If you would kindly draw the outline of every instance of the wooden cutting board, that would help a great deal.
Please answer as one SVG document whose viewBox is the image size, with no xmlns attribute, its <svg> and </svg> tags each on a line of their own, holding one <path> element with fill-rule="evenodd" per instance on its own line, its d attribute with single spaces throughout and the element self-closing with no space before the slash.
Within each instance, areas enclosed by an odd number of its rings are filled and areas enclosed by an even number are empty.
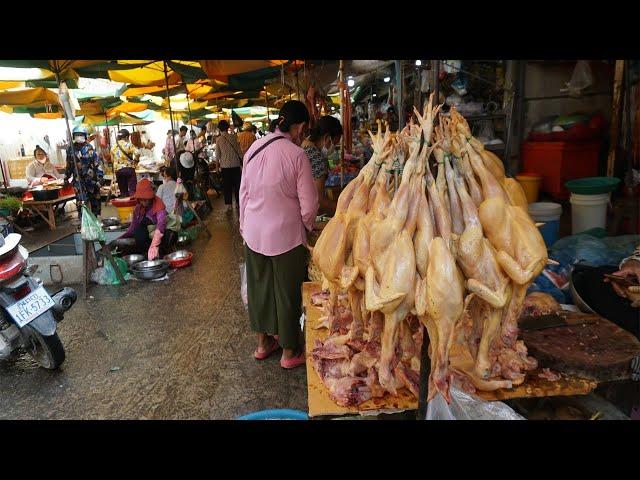
<svg viewBox="0 0 640 480">
<path fill-rule="evenodd" d="M 592 314 L 565 312 L 566 322 L 575 326 L 563 327 L 554 327 L 541 330 L 521 331 L 520 335 L 527 347 L 530 355 L 537 359 L 541 368 L 545 367 L 567 374 L 574 375 L 601 382 L 630 379 L 631 375 L 631 361 L 640 354 L 640 343 L 635 336 L 602 317 Z"/>
<path fill-rule="evenodd" d="M 317 416 L 358 415 L 377 415 L 381 413 L 395 413 L 408 410 L 415 410 L 419 406 L 416 398 L 405 388 L 399 389 L 397 397 L 387 393 L 383 398 L 375 398 L 356 406 L 343 407 L 336 404 L 331 398 L 328 390 L 318 375 L 313 365 L 311 352 L 316 339 L 325 340 L 328 335 L 328 329 L 313 329 L 322 315 L 320 309 L 311 304 L 311 294 L 321 290 L 321 284 L 317 282 L 305 282 L 302 287 L 303 307 L 306 314 L 305 327 L 306 361 L 308 392 L 308 412 L 311 417 Z"/>
</svg>

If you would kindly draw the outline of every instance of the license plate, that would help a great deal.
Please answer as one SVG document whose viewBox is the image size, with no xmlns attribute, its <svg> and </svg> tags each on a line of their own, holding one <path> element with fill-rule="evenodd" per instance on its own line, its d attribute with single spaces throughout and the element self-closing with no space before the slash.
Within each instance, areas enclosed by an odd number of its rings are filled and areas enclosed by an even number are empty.
<svg viewBox="0 0 640 480">
<path fill-rule="evenodd" d="M 54 302 L 52 299 L 43 287 L 40 287 L 8 308 L 8 311 L 12 318 L 15 320 L 19 327 L 23 327 L 42 314 L 54 306 Z"/>
</svg>

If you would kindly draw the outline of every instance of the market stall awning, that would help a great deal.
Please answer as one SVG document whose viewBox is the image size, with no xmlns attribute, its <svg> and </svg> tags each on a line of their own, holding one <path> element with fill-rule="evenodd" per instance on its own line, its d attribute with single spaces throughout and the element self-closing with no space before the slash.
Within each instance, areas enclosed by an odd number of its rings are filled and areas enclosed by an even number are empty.
<svg viewBox="0 0 640 480">
<path fill-rule="evenodd" d="M 0 105 L 15 107 L 15 106 L 30 107 L 36 107 L 48 105 L 59 105 L 59 96 L 54 92 L 45 88 L 34 88 L 32 89 L 27 89 L 10 91 L 0 92 Z"/>
<path fill-rule="evenodd" d="M 89 65 L 76 69 L 79 75 L 90 78 L 105 78 L 113 81 L 140 86 L 165 86 L 165 60 L 113 60 L 106 63 Z M 198 80 L 205 80 L 207 76 L 197 61 L 166 60 L 166 70 L 168 85 L 174 86 L 184 83 L 193 83 Z"/>
</svg>

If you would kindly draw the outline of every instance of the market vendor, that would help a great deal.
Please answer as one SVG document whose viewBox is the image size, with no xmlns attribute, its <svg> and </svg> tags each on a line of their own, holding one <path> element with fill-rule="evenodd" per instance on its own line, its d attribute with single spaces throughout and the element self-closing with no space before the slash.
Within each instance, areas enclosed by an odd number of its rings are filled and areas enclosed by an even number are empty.
<svg viewBox="0 0 640 480">
<path fill-rule="evenodd" d="M 142 179 L 137 186 L 136 192 L 132 198 L 136 199 L 138 203 L 134 210 L 131 223 L 128 229 L 120 238 L 135 238 L 135 249 L 137 253 L 143 254 L 147 253 L 147 259 L 152 260 L 157 258 L 162 254 L 166 254 L 169 247 L 170 235 L 165 235 L 167 224 L 167 219 L 168 215 L 165 204 L 160 197 L 156 196 L 151 181 L 147 179 Z M 152 237 L 150 236 L 149 227 L 153 225 L 156 227 Z"/>
<path fill-rule="evenodd" d="M 626 277 L 632 281 L 640 284 L 640 245 L 638 245 L 632 255 L 622 260 L 619 266 L 619 270 L 613 273 L 615 275 Z M 616 293 L 621 297 L 626 298 L 631 301 L 631 306 L 636 308 L 640 307 L 640 287 L 636 287 L 632 286 L 628 287 L 624 287 L 613 280 L 611 283 Z"/>
<path fill-rule="evenodd" d="M 325 193 L 325 186 L 329 172 L 329 166 L 328 157 L 335 149 L 335 145 L 339 145 L 343 130 L 340 121 L 332 116 L 322 116 L 311 131 L 310 136 L 305 139 L 302 146 L 310 161 L 315 185 L 319 201 L 319 214 L 333 215 L 336 207 L 336 202 L 329 199 Z"/>
<path fill-rule="evenodd" d="M 133 195 L 136 189 L 137 179 L 135 168 L 138 162 L 140 153 L 130 140 L 130 132 L 126 129 L 121 129 L 117 138 L 116 145 L 112 148 L 111 153 L 113 163 L 113 167 L 120 192 L 120 197 L 128 197 Z"/>
<path fill-rule="evenodd" d="M 54 165 L 51 163 L 45 150 L 38 145 L 37 145 L 34 151 L 34 161 L 26 166 L 26 179 L 30 187 L 48 183 L 50 181 L 65 178 L 64 174 L 59 174 Z"/>
</svg>

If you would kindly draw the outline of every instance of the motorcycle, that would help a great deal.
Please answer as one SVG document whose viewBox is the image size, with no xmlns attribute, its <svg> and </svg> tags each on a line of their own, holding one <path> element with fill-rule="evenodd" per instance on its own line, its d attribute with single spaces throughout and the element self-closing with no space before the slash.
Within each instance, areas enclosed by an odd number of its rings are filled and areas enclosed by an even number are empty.
<svg viewBox="0 0 640 480">
<path fill-rule="evenodd" d="M 37 269 L 37 265 L 27 266 L 28 251 L 19 244 L 22 235 L 11 233 L 6 238 L 0 234 L 0 360 L 16 360 L 22 353 L 27 353 L 44 369 L 57 369 L 65 360 L 64 348 L 56 331 L 57 323 L 63 320 L 65 312 L 71 308 L 77 299 L 77 294 L 73 289 L 66 287 L 50 296 L 42 286 L 42 281 L 32 276 Z"/>
</svg>

